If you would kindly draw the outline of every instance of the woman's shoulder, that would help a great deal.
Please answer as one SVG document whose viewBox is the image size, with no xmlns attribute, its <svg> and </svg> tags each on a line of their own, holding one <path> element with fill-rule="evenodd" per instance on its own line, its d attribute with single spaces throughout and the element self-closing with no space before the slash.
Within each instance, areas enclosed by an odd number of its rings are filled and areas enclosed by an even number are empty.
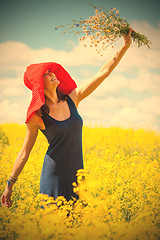
<svg viewBox="0 0 160 240">
<path fill-rule="evenodd" d="M 41 117 L 35 112 L 31 115 L 31 116 L 26 124 L 32 128 L 43 129 L 41 130 L 45 129 L 45 126 L 43 121 Z"/>
<path fill-rule="evenodd" d="M 77 109 L 78 105 L 78 97 L 76 89 L 73 89 L 71 93 L 69 94 L 68 95 L 74 103 Z"/>
</svg>

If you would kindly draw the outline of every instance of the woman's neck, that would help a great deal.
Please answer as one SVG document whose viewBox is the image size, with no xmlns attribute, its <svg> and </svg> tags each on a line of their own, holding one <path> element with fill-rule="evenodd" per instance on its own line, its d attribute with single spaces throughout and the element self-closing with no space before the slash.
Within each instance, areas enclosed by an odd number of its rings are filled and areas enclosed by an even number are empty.
<svg viewBox="0 0 160 240">
<path fill-rule="evenodd" d="M 48 105 L 53 104 L 57 104 L 59 101 L 59 99 L 56 92 L 53 92 L 52 94 L 48 92 L 46 94 L 45 92 L 46 100 L 46 104 Z"/>
</svg>

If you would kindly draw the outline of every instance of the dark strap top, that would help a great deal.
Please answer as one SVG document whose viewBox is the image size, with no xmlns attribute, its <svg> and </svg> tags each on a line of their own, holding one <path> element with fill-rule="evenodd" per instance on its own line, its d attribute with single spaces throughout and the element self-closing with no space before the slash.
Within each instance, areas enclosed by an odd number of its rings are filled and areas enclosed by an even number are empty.
<svg viewBox="0 0 160 240">
<path fill-rule="evenodd" d="M 67 120 L 59 121 L 51 117 L 49 114 L 45 113 L 42 117 L 43 120 L 45 125 L 45 130 L 41 130 L 48 140 L 49 146 L 46 154 L 47 154 L 55 161 L 56 165 L 56 169 L 55 174 L 61 175 L 65 175 L 68 178 L 73 178 L 73 174 L 75 176 L 77 170 L 83 168 L 83 164 L 82 143 L 82 131 L 83 121 L 77 110 L 77 109 L 72 99 L 68 96 L 67 98 L 67 102 L 70 110 L 70 116 Z"/>
</svg>

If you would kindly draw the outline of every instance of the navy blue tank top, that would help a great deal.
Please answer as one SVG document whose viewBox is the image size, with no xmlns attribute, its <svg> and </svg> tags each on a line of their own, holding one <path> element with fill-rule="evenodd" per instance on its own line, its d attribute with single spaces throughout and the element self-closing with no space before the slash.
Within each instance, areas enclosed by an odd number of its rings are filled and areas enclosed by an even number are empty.
<svg viewBox="0 0 160 240">
<path fill-rule="evenodd" d="M 83 168 L 83 164 L 82 141 L 82 131 L 83 121 L 77 110 L 77 109 L 72 99 L 67 95 L 67 101 L 70 111 L 70 116 L 68 119 L 61 121 L 56 120 L 46 113 L 42 116 L 45 126 L 45 130 L 41 130 L 46 137 L 48 141 L 49 145 L 46 154 L 50 156 L 50 157 L 55 163 L 54 174 L 59 177 L 64 179 L 65 183 L 69 181 L 70 188 L 72 188 L 72 183 L 76 180 L 76 176 L 77 170 Z"/>
</svg>

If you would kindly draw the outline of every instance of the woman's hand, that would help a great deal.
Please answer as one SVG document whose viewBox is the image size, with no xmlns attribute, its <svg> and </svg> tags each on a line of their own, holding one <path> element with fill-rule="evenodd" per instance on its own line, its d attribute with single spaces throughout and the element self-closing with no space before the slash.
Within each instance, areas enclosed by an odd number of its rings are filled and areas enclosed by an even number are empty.
<svg viewBox="0 0 160 240">
<path fill-rule="evenodd" d="M 123 35 L 124 40 L 125 44 L 125 46 L 129 46 L 128 47 L 131 45 L 132 41 L 131 33 L 132 31 L 132 27 L 130 27 L 129 32 L 127 35 Z"/>
<path fill-rule="evenodd" d="M 1 202 L 2 206 L 4 206 L 8 207 L 8 208 L 12 206 L 11 197 L 12 191 L 12 187 L 9 187 L 7 185 L 1 197 Z"/>
</svg>

